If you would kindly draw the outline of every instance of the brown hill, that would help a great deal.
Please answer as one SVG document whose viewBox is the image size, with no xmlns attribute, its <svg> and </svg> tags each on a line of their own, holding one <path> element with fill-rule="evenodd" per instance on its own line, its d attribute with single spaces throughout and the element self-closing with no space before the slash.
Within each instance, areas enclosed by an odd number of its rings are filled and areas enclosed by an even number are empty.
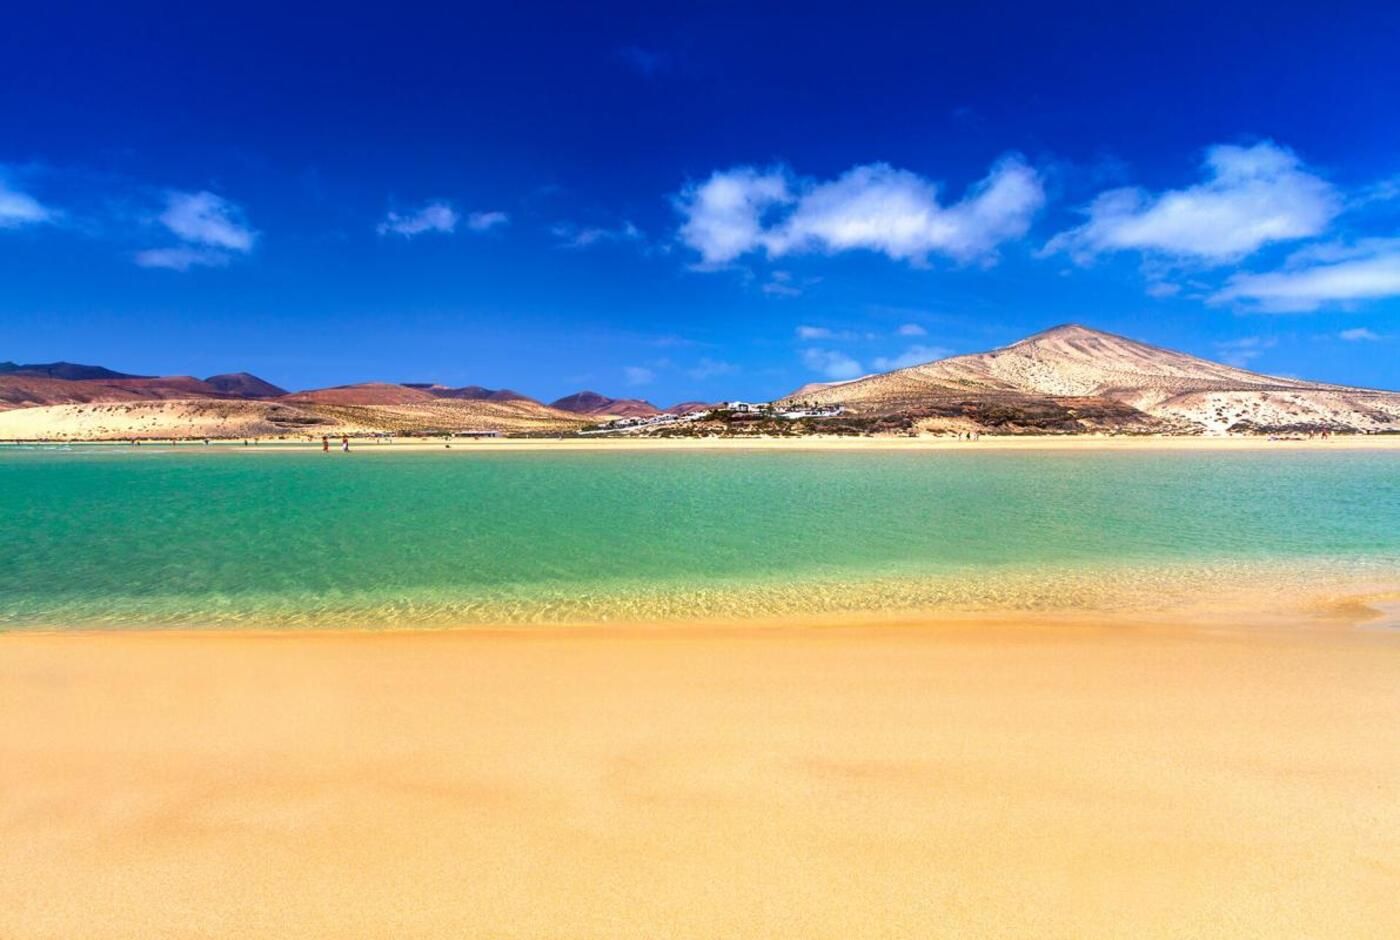
<svg viewBox="0 0 1400 940">
<path fill-rule="evenodd" d="M 569 412 L 596 417 L 647 417 L 661 413 L 658 408 L 645 400 L 633 399 L 614 399 L 592 391 L 582 391 L 551 402 L 550 407 Z"/>
<path fill-rule="evenodd" d="M 253 399 L 282 397 L 287 394 L 285 390 L 247 372 L 238 372 L 211 376 L 203 381 L 220 393 Z"/>
<path fill-rule="evenodd" d="M 13 372 L 0 374 L 0 409 L 37 407 L 51 404 L 130 400 L 146 397 L 138 391 L 108 387 L 99 383 L 79 382 L 40 376 L 26 373 Z"/>
<path fill-rule="evenodd" d="M 405 387 L 427 391 L 437 398 L 491 401 L 520 401 L 535 402 L 535 399 L 510 389 L 491 389 L 480 386 L 451 387 L 433 383 L 403 383 Z"/>
<path fill-rule="evenodd" d="M 121 389 L 140 393 L 142 397 L 166 399 L 187 398 L 223 397 L 224 393 L 214 385 L 192 376 L 173 376 L 128 378 L 83 382 L 87 384 L 112 389 Z"/>
<path fill-rule="evenodd" d="M 12 371 L 0 374 L 0 408 L 38 407 L 56 404 L 96 402 L 115 402 L 148 399 L 177 399 L 230 397 L 211 384 L 190 376 L 144 377 L 130 377 L 93 380 L 71 380 L 44 376 L 25 371 Z"/>
<path fill-rule="evenodd" d="M 436 396 L 426 389 L 390 383 L 369 382 L 298 392 L 284 396 L 283 400 L 290 403 L 311 403 L 345 405 L 399 405 L 434 401 Z"/>
<path fill-rule="evenodd" d="M 959 422 L 1008 430 L 1115 430 L 1201 433 L 1318 430 L 1379 430 L 1400 427 L 1400 394 L 1268 376 L 1073 324 L 1057 327 L 990 352 L 957 356 L 823 388 L 806 386 L 784 399 L 839 405 L 858 415 L 906 414 L 959 426 Z"/>
<path fill-rule="evenodd" d="M 686 401 L 671 406 L 667 411 L 672 414 L 681 415 L 689 414 L 700 411 L 706 411 L 715 408 L 717 404 L 701 401 Z"/>
<path fill-rule="evenodd" d="M 90 380 L 140 378 L 144 377 L 114 371 L 100 366 L 86 365 L 59 361 L 61 362 L 34 364 L 18 364 L 11 362 L 0 363 L 0 374 L 18 374 L 75 381 Z"/>
</svg>

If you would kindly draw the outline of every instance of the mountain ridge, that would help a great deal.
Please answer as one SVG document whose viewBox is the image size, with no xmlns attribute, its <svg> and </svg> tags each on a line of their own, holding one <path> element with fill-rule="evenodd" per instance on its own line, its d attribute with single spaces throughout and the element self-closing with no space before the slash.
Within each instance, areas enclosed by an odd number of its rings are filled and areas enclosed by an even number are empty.
<svg viewBox="0 0 1400 940">
<path fill-rule="evenodd" d="M 1384 430 L 1400 426 L 1400 394 L 1258 373 L 1073 323 L 1054 326 L 993 350 L 953 356 L 825 387 L 805 386 L 780 400 L 839 406 L 855 414 L 923 414 L 950 419 L 960 414 L 974 424 L 983 423 L 975 414 L 990 408 L 1031 410 L 1072 405 L 1071 410 L 1103 411 L 1106 427 L 1085 426 L 1084 430 L 1113 428 L 1158 433 L 1216 433 L 1271 429 Z"/>
</svg>

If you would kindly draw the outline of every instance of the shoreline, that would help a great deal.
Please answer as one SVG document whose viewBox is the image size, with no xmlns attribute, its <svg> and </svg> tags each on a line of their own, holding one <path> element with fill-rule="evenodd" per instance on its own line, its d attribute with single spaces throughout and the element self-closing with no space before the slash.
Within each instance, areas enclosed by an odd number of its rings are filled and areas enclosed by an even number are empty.
<svg viewBox="0 0 1400 940">
<path fill-rule="evenodd" d="M 1028 435 L 1024 436 L 982 436 L 978 441 L 944 437 L 862 437 L 830 436 L 730 438 L 456 438 L 449 440 L 396 439 L 392 443 L 366 437 L 351 437 L 351 454 L 434 452 L 474 453 L 547 451 L 561 452 L 650 450 L 661 451 L 727 450 L 822 451 L 869 451 L 873 450 L 950 452 L 1087 451 L 1155 451 L 1236 452 L 1294 450 L 1315 452 L 1348 451 L 1400 452 L 1400 434 L 1390 435 L 1343 435 L 1325 439 L 1269 439 L 1261 437 L 1160 437 Z M 199 440 L 143 440 L 141 446 L 161 451 L 320 452 L 320 442 L 265 439 L 244 446 L 243 439 L 217 439 L 206 445 Z M 98 449 L 133 448 L 129 440 L 0 440 L 0 451 L 28 449 Z M 339 444 L 332 444 L 331 452 L 339 454 Z"/>
<path fill-rule="evenodd" d="M 1375 937 L 1400 929 L 1393 893 L 1400 814 L 1400 632 L 1226 618 L 1217 623 L 1010 615 L 873 624 L 703 627 L 394 631 L 3 633 L 0 644 L 0 840 L 18 850 L 0 854 L 0 935 L 34 937 L 333 936 L 674 937 L 893 935 L 1175 936 L 1215 932 Z"/>
</svg>

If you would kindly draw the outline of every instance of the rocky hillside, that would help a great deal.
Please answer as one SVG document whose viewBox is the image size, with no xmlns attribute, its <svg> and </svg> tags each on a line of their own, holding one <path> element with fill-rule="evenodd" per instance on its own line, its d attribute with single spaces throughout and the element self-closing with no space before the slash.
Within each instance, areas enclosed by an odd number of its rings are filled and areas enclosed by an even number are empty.
<svg viewBox="0 0 1400 940">
<path fill-rule="evenodd" d="M 957 356 L 839 384 L 804 386 L 785 400 L 840 405 L 855 415 L 908 415 L 921 419 L 927 429 L 972 427 L 1011 431 L 1079 431 L 1112 430 L 1146 433 L 1242 433 L 1400 430 L 1400 394 L 1264 375 L 1080 326 L 1066 324 L 989 352 Z"/>
</svg>

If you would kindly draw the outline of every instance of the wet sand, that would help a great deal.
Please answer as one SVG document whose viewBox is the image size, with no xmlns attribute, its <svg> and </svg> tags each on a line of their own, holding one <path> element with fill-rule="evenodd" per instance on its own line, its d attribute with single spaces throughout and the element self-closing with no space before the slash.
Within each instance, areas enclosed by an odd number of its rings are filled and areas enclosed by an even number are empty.
<svg viewBox="0 0 1400 940">
<path fill-rule="evenodd" d="M 1119 624 L 1090 615 L 1029 623 L 1022 618 L 856 625 L 474 630 L 434 632 L 0 634 L 0 937 L 541 937 L 1396 936 L 1400 918 L 1400 632 L 1340 622 L 1239 626 L 1228 618 L 1209 627 Z"/>
</svg>

